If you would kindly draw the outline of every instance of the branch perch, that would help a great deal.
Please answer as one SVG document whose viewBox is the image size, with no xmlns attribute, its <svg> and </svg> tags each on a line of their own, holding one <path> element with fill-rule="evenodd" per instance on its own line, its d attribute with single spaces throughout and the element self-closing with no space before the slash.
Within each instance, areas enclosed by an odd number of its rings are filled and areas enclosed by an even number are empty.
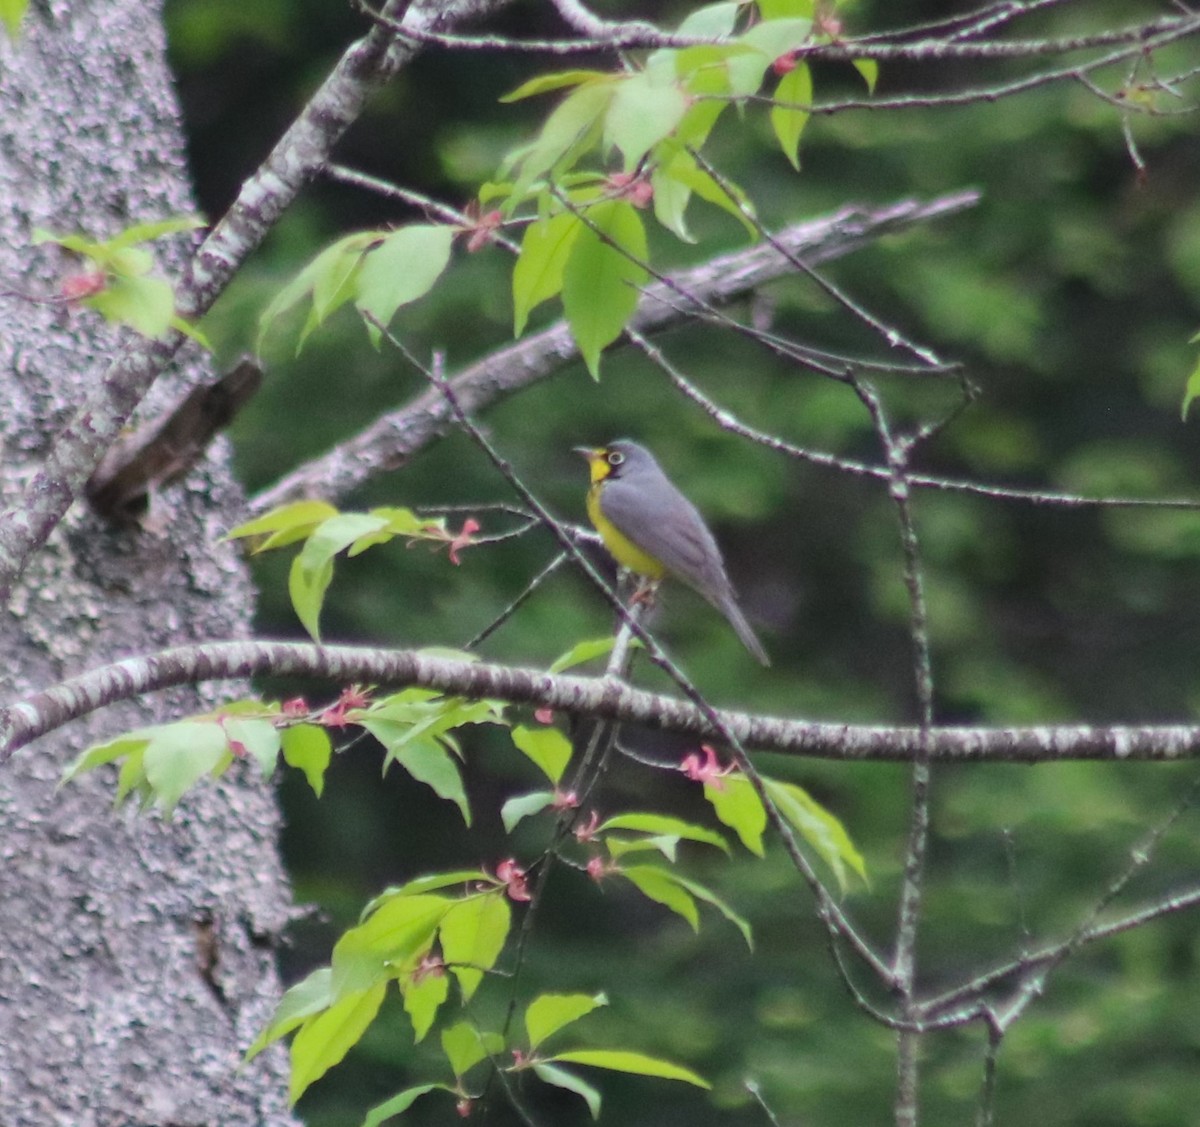
<svg viewBox="0 0 1200 1127">
<path fill-rule="evenodd" d="M 201 642 L 103 666 L 0 709 L 0 764 L 37 737 L 107 705 L 146 693 L 184 684 L 267 675 L 321 677 L 340 685 L 356 682 L 392 687 L 420 686 L 472 698 L 485 698 L 635 724 L 705 740 L 716 739 L 714 726 L 697 706 L 676 697 L 633 688 L 611 679 L 549 674 L 542 670 L 453 660 L 412 651 L 283 642 Z M 1200 725 L 1102 726 L 1064 725 L 1028 727 L 934 727 L 926 735 L 929 759 L 942 762 L 1017 762 L 1031 764 L 1078 760 L 1172 762 L 1200 757 Z M 761 751 L 849 761 L 911 762 L 923 743 L 919 727 L 825 723 L 716 710 L 720 723 L 744 745 Z"/>
</svg>

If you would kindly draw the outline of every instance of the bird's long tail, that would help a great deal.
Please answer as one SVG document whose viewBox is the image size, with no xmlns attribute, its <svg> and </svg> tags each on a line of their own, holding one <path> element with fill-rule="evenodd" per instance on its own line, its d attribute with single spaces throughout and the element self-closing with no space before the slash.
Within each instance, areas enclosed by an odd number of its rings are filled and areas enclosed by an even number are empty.
<svg viewBox="0 0 1200 1127">
<path fill-rule="evenodd" d="M 771 664 L 770 659 L 761 643 L 731 595 L 713 603 L 716 607 L 730 623 L 744 645 L 755 658 L 765 667 Z"/>
</svg>

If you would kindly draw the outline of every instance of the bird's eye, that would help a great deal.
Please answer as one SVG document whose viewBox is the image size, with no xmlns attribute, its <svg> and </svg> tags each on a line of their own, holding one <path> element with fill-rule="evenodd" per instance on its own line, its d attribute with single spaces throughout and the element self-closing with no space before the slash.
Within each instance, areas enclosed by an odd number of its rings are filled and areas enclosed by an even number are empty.
<svg viewBox="0 0 1200 1127">
<path fill-rule="evenodd" d="M 606 460 L 609 465 L 613 467 L 619 466 L 625 461 L 625 457 L 620 451 L 611 451 L 606 455 Z"/>
</svg>

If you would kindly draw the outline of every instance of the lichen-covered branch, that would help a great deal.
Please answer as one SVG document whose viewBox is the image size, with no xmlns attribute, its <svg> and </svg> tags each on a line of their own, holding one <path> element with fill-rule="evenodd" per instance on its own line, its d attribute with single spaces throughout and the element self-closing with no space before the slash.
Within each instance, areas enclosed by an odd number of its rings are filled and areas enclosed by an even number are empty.
<svg viewBox="0 0 1200 1127">
<path fill-rule="evenodd" d="M 709 740 L 716 738 L 713 723 L 698 706 L 677 697 L 640 690 L 610 679 L 550 674 L 542 670 L 454 660 L 414 651 L 262 641 L 197 643 L 107 665 L 39 692 L 0 710 L 0 763 L 39 736 L 111 703 L 178 685 L 264 675 L 303 675 L 323 678 L 338 686 L 355 682 L 394 687 L 417 685 L 472 698 L 485 698 L 635 724 Z M 933 727 L 926 740 L 932 761 L 1049 763 L 1067 760 L 1174 761 L 1200 757 L 1200 725 L 1097 726 L 1051 725 L 1032 727 Z M 911 761 L 923 743 L 919 727 L 826 723 L 716 709 L 720 724 L 747 747 L 772 752 L 842 760 Z"/>
</svg>

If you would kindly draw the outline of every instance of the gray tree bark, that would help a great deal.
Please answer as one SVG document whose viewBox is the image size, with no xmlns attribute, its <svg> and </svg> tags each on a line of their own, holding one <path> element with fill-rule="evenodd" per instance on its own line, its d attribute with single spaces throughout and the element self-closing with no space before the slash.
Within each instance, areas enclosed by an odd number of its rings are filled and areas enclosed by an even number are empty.
<svg viewBox="0 0 1200 1127">
<path fill-rule="evenodd" d="M 111 808 L 111 778 L 93 778 L 56 790 L 60 770 L 82 746 L 136 725 L 203 710 L 231 689 L 229 684 L 162 694 L 155 700 L 122 707 L 40 741 L 13 758 L 0 773 L 0 1120 L 6 1127 L 287 1124 L 284 1057 L 277 1049 L 239 1071 L 240 1058 L 279 996 L 272 947 L 289 914 L 288 886 L 276 848 L 278 817 L 272 794 L 247 770 L 227 783 L 194 791 L 171 820 Z M 126 337 L 89 312 L 30 302 L 12 292 L 49 295 L 72 265 L 57 248 L 31 246 L 34 227 L 107 237 L 131 223 L 192 212 L 177 109 L 166 64 L 159 5 L 145 0 L 34 0 L 18 44 L 0 39 L 0 436 L 0 507 L 15 506 L 90 382 L 98 380 Z M 114 529 L 77 504 L 32 563 L 0 617 L 0 684 L 9 699 L 100 663 L 187 639 L 246 636 L 253 607 L 251 586 L 234 549 L 214 543 L 241 503 L 222 444 L 178 489 L 145 530 Z M 152 413 L 208 373 L 196 347 L 188 346 L 143 406 Z M 189 245 L 184 236 L 159 261 L 169 276 L 179 271 Z"/>
</svg>

